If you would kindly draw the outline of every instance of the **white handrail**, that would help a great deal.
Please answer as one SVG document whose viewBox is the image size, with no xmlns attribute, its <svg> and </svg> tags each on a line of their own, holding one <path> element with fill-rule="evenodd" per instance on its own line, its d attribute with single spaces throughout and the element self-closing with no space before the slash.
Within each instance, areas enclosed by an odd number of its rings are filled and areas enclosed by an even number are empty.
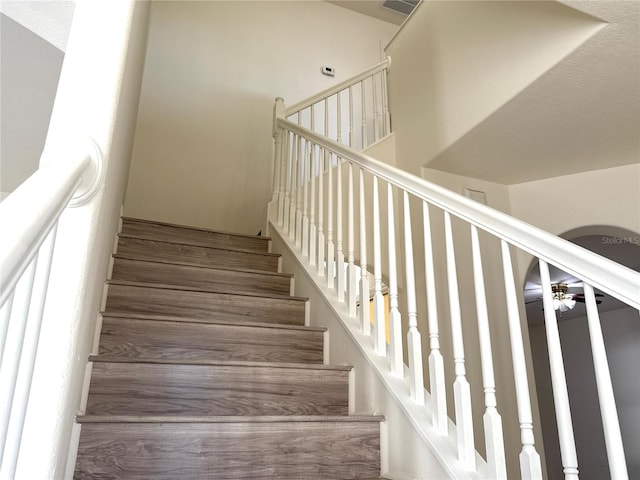
<svg viewBox="0 0 640 480">
<path fill-rule="evenodd" d="M 0 238 L 0 305 L 4 304 L 22 274 L 55 223 L 72 198 L 79 196 L 79 189 L 84 175 L 92 165 L 92 152 L 88 151 L 83 154 L 70 156 L 68 161 L 45 164 L 0 204 L 0 225 L 4 233 Z"/>
<path fill-rule="evenodd" d="M 287 117 L 307 108 L 335 94 L 348 88 L 371 76 L 388 68 L 391 63 L 391 58 L 388 57 L 378 64 L 340 83 L 326 89 L 307 99 L 287 108 L 285 115 Z"/>
<path fill-rule="evenodd" d="M 46 163 L 5 200 L 0 205 L 0 228 L 3 233 L 0 240 L 0 327 L 0 478 L 14 478 L 31 385 L 54 250 L 56 227 L 65 207 L 82 205 L 90 200 L 102 185 L 104 169 L 99 149 L 93 141 L 79 141 L 72 139 L 61 150 L 53 149 L 49 151 L 65 153 L 65 160 Z M 42 158 L 51 157 L 46 150 Z M 69 152 L 68 147 L 78 148 Z"/>
<path fill-rule="evenodd" d="M 584 281 L 607 294 L 620 300 L 636 309 L 640 309 L 640 273 L 634 271 L 590 251 L 494 209 L 457 194 L 440 186 L 383 163 L 344 145 L 279 117 L 277 121 L 278 126 L 306 138 L 395 185 L 401 186 L 403 190 L 444 210 L 539 258 Z"/>
</svg>

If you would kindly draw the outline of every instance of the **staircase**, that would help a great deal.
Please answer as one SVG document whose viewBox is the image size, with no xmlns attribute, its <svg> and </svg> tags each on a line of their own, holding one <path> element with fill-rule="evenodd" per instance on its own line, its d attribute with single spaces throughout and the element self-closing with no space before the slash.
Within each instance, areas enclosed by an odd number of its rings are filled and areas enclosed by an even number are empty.
<svg viewBox="0 0 640 480">
<path fill-rule="evenodd" d="M 304 325 L 309 301 L 292 295 L 293 277 L 279 272 L 279 255 L 269 252 L 269 238 L 223 233 L 127 218 L 123 222 L 108 288 L 98 353 L 90 358 L 93 366 L 85 414 L 76 419 L 82 425 L 75 474 L 76 479 L 102 478 L 119 479 L 225 479 L 250 478 L 327 479 L 380 478 L 380 416 L 350 415 L 349 385 L 352 367 L 325 364 L 325 330 Z"/>
</svg>

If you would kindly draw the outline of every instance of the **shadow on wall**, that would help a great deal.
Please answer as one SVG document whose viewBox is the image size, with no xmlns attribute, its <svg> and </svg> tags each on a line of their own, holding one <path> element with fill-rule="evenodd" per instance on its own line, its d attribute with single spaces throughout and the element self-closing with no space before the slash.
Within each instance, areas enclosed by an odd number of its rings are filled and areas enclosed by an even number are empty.
<svg viewBox="0 0 640 480">
<path fill-rule="evenodd" d="M 558 315 L 560 336 L 581 480 L 595 480 L 610 477 L 593 364 L 585 306 L 578 301 L 574 308 Z M 637 380 L 637 367 L 640 363 L 640 318 L 636 310 L 608 296 L 602 296 L 599 308 L 601 322 L 630 478 L 640 478 L 640 384 Z M 526 277 L 525 296 L 527 300 L 527 314 L 547 466 L 549 480 L 564 478 L 553 399 L 547 344 L 541 301 L 535 296 L 535 286 L 540 284 L 537 262 L 533 262 Z M 640 267 L 640 234 L 616 227 L 599 225 L 584 227 L 566 232 L 561 237 L 637 271 Z M 551 283 L 562 282 L 569 284 L 569 293 L 583 293 L 576 279 L 558 269 L 551 268 Z"/>
</svg>

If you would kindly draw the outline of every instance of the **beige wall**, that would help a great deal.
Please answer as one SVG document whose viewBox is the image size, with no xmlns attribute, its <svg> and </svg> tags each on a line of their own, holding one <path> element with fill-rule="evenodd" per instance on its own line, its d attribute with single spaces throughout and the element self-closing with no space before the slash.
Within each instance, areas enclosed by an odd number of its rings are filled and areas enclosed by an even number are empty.
<svg viewBox="0 0 640 480">
<path fill-rule="evenodd" d="M 596 225 L 614 227 L 640 233 L 640 163 L 636 164 L 552 178 L 508 186 L 512 215 L 524 221 L 556 235 L 560 235 L 577 228 Z M 524 279 L 530 265 L 532 256 L 524 254 L 518 254 L 518 262 L 521 285 L 524 285 Z"/>
<path fill-rule="evenodd" d="M 217 1 L 213 2 L 155 2 L 152 8 L 149 41 L 134 151 L 125 206 L 125 215 L 254 234 L 264 227 L 271 186 L 271 118 L 274 97 L 281 96 L 290 105 L 379 62 L 382 45 L 390 39 L 397 27 L 321 1 L 299 2 L 245 2 Z M 334 66 L 336 78 L 324 77 L 320 71 L 322 65 Z"/>
<path fill-rule="evenodd" d="M 389 98 L 397 140 L 399 166 L 416 174 L 436 156 L 526 87 L 601 27 L 602 23 L 556 2 L 526 2 L 430 1 L 421 4 L 399 34 L 384 50 L 393 59 L 389 75 Z"/>
</svg>

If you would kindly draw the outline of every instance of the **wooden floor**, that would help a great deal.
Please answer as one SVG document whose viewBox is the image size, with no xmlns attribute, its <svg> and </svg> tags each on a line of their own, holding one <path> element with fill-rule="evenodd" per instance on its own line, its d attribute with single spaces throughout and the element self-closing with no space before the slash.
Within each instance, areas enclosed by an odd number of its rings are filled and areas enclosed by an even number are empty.
<svg viewBox="0 0 640 480">
<path fill-rule="evenodd" d="M 93 365 L 85 416 L 76 419 L 82 426 L 75 473 L 77 479 L 367 479 L 380 478 L 380 416 L 349 416 L 349 384 L 352 367 L 325 365 L 325 329 L 305 326 L 309 305 L 307 299 L 292 296 L 293 277 L 279 272 L 279 256 L 269 252 L 269 239 L 125 218 L 108 288 L 98 354 L 89 358 Z"/>
</svg>

